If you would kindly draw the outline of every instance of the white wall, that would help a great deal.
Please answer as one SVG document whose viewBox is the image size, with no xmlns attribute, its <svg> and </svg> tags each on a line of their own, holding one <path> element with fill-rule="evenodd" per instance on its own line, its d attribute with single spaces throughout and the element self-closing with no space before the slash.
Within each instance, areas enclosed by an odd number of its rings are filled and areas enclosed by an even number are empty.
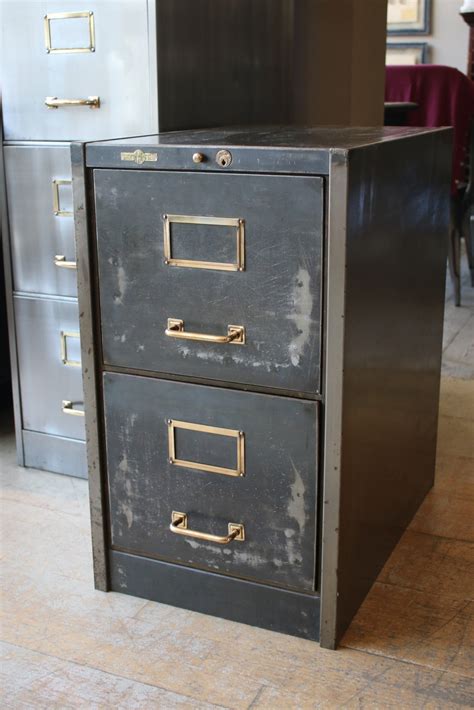
<svg viewBox="0 0 474 710">
<path fill-rule="evenodd" d="M 459 15 L 459 9 L 462 4 L 461 0 L 434 0 L 433 4 L 432 25 L 433 33 L 427 40 L 431 46 L 431 63 L 453 66 L 463 72 L 467 70 L 469 27 Z"/>
<path fill-rule="evenodd" d="M 467 67 L 469 28 L 459 14 L 459 10 L 462 4 L 462 0 L 432 0 L 432 20 L 431 24 L 432 32 L 429 36 L 421 35 L 406 37 L 388 35 L 388 42 L 427 42 L 430 48 L 429 62 L 433 64 L 439 64 L 456 67 L 465 74 Z"/>
</svg>

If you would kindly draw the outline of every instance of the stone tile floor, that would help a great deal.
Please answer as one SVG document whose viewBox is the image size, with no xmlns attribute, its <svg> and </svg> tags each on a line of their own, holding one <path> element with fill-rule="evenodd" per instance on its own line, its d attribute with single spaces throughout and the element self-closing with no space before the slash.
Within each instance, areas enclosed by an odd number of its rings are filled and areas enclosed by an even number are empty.
<svg viewBox="0 0 474 710">
<path fill-rule="evenodd" d="M 462 308 L 454 308 L 448 284 L 436 484 L 387 563 L 336 653 L 320 649 L 318 644 L 118 594 L 106 594 L 93 590 L 86 481 L 16 467 L 11 422 L 4 421 L 0 439 L 0 493 L 2 577 L 0 638 L 2 642 L 1 678 L 2 708 L 207 708 L 216 707 L 231 708 L 439 708 L 474 707 L 474 293 L 464 277 Z"/>
</svg>

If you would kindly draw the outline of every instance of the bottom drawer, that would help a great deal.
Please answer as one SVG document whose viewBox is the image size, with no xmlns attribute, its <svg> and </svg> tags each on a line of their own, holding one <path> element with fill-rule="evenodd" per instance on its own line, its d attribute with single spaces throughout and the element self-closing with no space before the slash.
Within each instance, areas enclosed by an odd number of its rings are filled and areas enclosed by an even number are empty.
<svg viewBox="0 0 474 710">
<path fill-rule="evenodd" d="M 314 591 L 316 576 L 316 546 L 318 403 L 277 396 L 252 393 L 105 372 L 104 379 L 105 420 L 111 535 L 112 548 L 305 591 Z M 210 535 L 218 539 L 205 539 Z"/>
<path fill-rule="evenodd" d="M 82 380 L 80 362 L 79 320 L 77 303 L 73 300 L 26 297 L 15 295 L 15 322 L 16 326 L 23 429 L 81 440 L 85 439 Z"/>
</svg>

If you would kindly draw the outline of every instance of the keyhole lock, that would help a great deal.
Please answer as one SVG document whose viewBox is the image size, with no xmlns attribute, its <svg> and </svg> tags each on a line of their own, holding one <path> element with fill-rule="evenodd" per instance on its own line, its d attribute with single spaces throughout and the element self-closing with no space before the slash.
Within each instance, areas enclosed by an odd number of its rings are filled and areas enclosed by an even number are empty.
<svg viewBox="0 0 474 710">
<path fill-rule="evenodd" d="M 225 168 L 229 167 L 232 162 L 232 155 L 229 151 L 225 150 L 220 150 L 216 155 L 216 162 L 220 167 Z"/>
</svg>

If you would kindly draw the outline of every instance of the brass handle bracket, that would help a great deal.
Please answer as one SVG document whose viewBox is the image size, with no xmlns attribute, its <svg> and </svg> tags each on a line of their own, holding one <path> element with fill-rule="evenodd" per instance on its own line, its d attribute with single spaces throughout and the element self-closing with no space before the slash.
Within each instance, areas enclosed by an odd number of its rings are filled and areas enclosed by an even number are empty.
<svg viewBox="0 0 474 710">
<path fill-rule="evenodd" d="M 203 334 L 185 331 L 185 325 L 182 319 L 168 318 L 167 323 L 167 327 L 165 331 L 166 336 L 181 339 L 192 340 L 204 342 L 210 342 L 218 344 L 233 344 L 240 345 L 245 344 L 245 327 L 238 325 L 228 325 L 227 330 L 227 335 L 221 335 Z"/>
<path fill-rule="evenodd" d="M 62 412 L 68 415 L 84 417 L 85 415 L 84 410 L 79 410 L 74 408 L 74 402 L 67 400 L 62 400 Z"/>
<path fill-rule="evenodd" d="M 63 255 L 55 255 L 54 260 L 54 265 L 57 267 L 68 269 L 76 269 L 77 267 L 77 262 L 75 261 L 67 261 L 65 256 Z"/>
<path fill-rule="evenodd" d="M 172 533 L 181 535 L 219 544 L 228 544 L 233 541 L 245 541 L 245 531 L 244 524 L 228 523 L 228 534 L 223 536 L 219 536 L 194 530 L 188 529 L 188 517 L 186 513 L 173 511 L 171 517 L 170 529 Z"/>
</svg>

